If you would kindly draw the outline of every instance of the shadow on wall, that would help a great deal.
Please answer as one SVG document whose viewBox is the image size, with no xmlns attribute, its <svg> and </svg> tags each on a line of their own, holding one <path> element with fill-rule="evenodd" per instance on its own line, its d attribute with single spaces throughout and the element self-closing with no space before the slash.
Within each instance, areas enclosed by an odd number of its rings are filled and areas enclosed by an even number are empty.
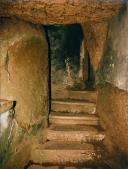
<svg viewBox="0 0 128 169">
<path fill-rule="evenodd" d="M 122 151 L 118 151 L 118 148 L 117 150 L 117 154 L 116 152 L 117 160 L 116 158 L 117 164 L 118 167 L 119 165 L 119 168 L 126 169 L 128 169 L 128 154 L 126 154 L 125 150 L 124 152 Z"/>
<path fill-rule="evenodd" d="M 112 169 L 128 169 L 128 154 L 124 151 L 119 150 L 119 148 L 117 147 L 115 147 L 115 150 L 113 154 L 108 153 L 105 158 L 104 161 L 108 163 L 110 167 L 111 165 Z M 106 151 L 107 153 L 107 150 Z"/>
</svg>

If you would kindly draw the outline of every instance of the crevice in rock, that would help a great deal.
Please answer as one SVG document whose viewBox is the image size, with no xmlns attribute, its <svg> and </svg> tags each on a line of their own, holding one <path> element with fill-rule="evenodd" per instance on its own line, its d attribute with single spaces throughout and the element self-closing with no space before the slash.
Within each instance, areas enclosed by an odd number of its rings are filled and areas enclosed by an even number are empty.
<svg viewBox="0 0 128 169">
<path fill-rule="evenodd" d="M 9 69 L 9 51 L 7 50 L 6 58 L 5 65 L 5 70 L 7 71 L 8 77 L 9 82 L 11 79 L 11 75 Z"/>
</svg>

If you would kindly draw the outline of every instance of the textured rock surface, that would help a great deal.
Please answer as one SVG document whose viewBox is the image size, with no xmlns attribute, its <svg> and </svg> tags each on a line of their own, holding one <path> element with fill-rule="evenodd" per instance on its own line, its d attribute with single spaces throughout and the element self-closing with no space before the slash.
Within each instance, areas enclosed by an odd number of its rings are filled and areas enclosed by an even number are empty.
<svg viewBox="0 0 128 169">
<path fill-rule="evenodd" d="M 115 169 L 119 168 L 126 169 L 128 165 L 128 108 L 128 54 L 128 35 L 127 37 L 128 29 L 128 5 L 127 3 L 122 9 L 117 17 L 114 18 L 111 22 L 107 44 L 106 50 L 103 58 L 100 70 L 98 76 L 98 84 L 100 84 L 98 88 L 99 93 L 98 97 L 97 108 L 97 112 L 101 120 L 102 125 L 106 131 L 107 136 L 105 142 L 106 149 L 108 153 L 108 156 L 111 162 L 113 162 L 112 159 L 115 160 L 113 164 Z"/>
<path fill-rule="evenodd" d="M 97 105 L 97 112 L 99 115 L 101 122 L 102 127 L 105 129 L 106 133 L 106 138 L 105 142 L 106 152 L 108 152 L 108 157 L 107 157 L 112 163 L 114 160 L 114 168 L 117 168 L 126 169 L 128 165 L 128 118 L 128 93 L 118 89 L 111 85 L 107 83 L 101 87 L 99 87 L 99 93 Z"/>
<path fill-rule="evenodd" d="M 103 57 L 99 73 L 99 79 L 98 83 L 101 83 L 101 81 L 105 81 L 110 83 L 119 88 L 120 89 L 127 90 L 128 92 L 128 35 L 127 37 L 128 29 L 128 3 L 125 4 L 120 11 L 119 15 L 113 18 L 110 24 L 109 29 L 107 41 L 107 45 L 106 49 L 104 53 L 104 57 Z"/>
<path fill-rule="evenodd" d="M 44 31 L 40 29 L 40 28 L 30 24 L 15 20 L 5 19 L 6 20 L 1 19 L 0 22 L 1 25 L 0 30 L 0 79 L 1 81 L 0 98 L 7 100 L 16 100 L 16 119 L 18 123 L 22 127 L 27 129 L 33 125 L 42 121 L 48 111 L 48 58 L 47 43 L 45 37 Z"/>
<path fill-rule="evenodd" d="M 36 23 L 47 24 L 56 24 L 79 23 L 88 21 L 93 21 L 102 20 L 110 18 L 117 13 L 119 8 L 122 1 L 120 0 L 109 0 L 105 1 L 93 0 L 74 0 L 76 1 L 70 0 L 51 0 L 53 1 L 47 0 L 13 0 L 15 1 L 7 0 L 1 0 L 0 3 L 0 16 L 14 16 L 18 18 L 22 19 Z"/>
<path fill-rule="evenodd" d="M 108 22 L 101 22 L 93 23 L 94 22 L 90 23 L 82 24 L 82 26 L 85 38 L 85 47 L 88 51 L 91 61 L 91 63 L 95 72 L 96 72 L 99 67 L 99 64 L 101 60 L 103 53 L 106 42 L 107 35 L 108 29 Z"/>
<path fill-rule="evenodd" d="M 42 27 L 37 26 L 22 21 L 2 18 L 0 20 L 0 99 L 11 100 L 16 101 L 15 114 L 13 126 L 10 127 L 11 132 L 8 134 L 8 137 L 11 133 L 12 139 L 10 144 L 7 136 L 4 141 L 0 146 L 9 148 L 8 151 L 4 152 L 0 155 L 0 168 L 3 166 L 4 169 L 17 168 L 17 167 L 22 168 L 29 162 L 29 154 L 31 149 L 33 137 L 34 133 L 38 133 L 40 127 L 46 125 L 46 117 L 48 113 L 48 53 L 47 42 L 45 37 L 45 33 Z"/>
<path fill-rule="evenodd" d="M 0 99 L 0 114 L 3 112 L 5 112 L 11 109 L 12 107 L 13 109 L 14 102 L 13 101 L 5 100 Z"/>
</svg>

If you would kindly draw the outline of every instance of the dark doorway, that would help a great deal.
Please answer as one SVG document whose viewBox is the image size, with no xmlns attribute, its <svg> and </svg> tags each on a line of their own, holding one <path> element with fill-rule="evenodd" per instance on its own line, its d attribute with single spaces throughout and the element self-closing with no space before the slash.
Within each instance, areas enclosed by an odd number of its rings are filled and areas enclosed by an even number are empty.
<svg viewBox="0 0 128 169">
<path fill-rule="evenodd" d="M 49 41 L 50 51 L 50 65 L 51 65 L 50 69 L 51 75 L 50 73 L 51 87 L 51 93 L 54 93 L 54 90 L 60 89 L 63 90 L 63 89 L 70 90 L 89 90 L 94 88 L 94 79 L 93 69 L 91 65 L 90 58 L 89 54 L 85 46 L 85 38 L 87 37 L 84 37 L 82 28 L 80 24 L 75 24 L 71 25 L 57 25 L 47 26 L 46 28 Z"/>
</svg>

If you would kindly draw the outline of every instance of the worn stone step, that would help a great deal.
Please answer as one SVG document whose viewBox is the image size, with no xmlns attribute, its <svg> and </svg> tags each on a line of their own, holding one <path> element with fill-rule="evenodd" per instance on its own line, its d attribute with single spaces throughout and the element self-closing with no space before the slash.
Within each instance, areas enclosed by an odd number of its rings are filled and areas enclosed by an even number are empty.
<svg viewBox="0 0 128 169">
<path fill-rule="evenodd" d="M 45 129 L 44 128 L 43 134 L 43 138 L 47 139 L 45 140 L 55 141 L 59 141 L 57 140 L 64 141 L 74 141 L 85 142 L 89 142 L 102 141 L 103 140 L 105 136 L 103 132 L 104 131 L 100 131 L 96 128 L 92 126 L 88 126 L 82 125 L 81 126 L 77 125 L 54 125 L 56 126 L 51 125 L 49 128 Z"/>
<path fill-rule="evenodd" d="M 53 142 L 49 141 L 44 144 L 41 144 L 34 147 L 31 153 L 31 161 L 33 161 L 33 163 L 41 164 L 46 165 L 44 164 L 60 165 L 79 164 L 87 164 L 93 162 L 94 162 L 94 160 L 98 159 L 101 157 L 100 153 L 100 149 L 96 148 L 93 144 L 82 144 L 78 142 L 69 142 L 71 143 L 63 142 Z"/>
<path fill-rule="evenodd" d="M 85 102 L 87 101 L 72 100 L 52 100 L 51 105 L 51 110 L 54 111 L 59 112 L 57 111 L 62 112 L 66 112 L 81 113 L 86 113 L 95 114 L 96 110 L 96 105 L 95 103 Z"/>
<path fill-rule="evenodd" d="M 78 169 L 78 166 L 74 167 L 76 166 L 73 167 L 69 166 L 48 166 L 36 165 L 32 165 L 27 169 Z M 79 167 L 79 169 L 93 169 L 91 168 Z"/>
<path fill-rule="evenodd" d="M 49 121 L 50 119 L 50 124 L 62 124 L 62 125 L 64 124 L 69 125 L 67 124 L 73 125 L 71 124 L 80 125 L 89 125 L 94 126 L 92 125 L 96 126 L 99 125 L 99 118 L 95 115 L 88 114 L 78 113 L 79 114 L 71 113 L 65 113 L 55 112 L 51 112 L 50 114 Z"/>
<path fill-rule="evenodd" d="M 58 100 L 62 99 L 66 100 L 64 99 L 70 99 L 83 100 L 96 103 L 97 97 L 97 92 L 95 91 L 78 91 L 77 89 L 77 91 L 62 89 L 61 88 L 59 89 L 60 88 L 54 89 L 53 87 L 52 92 L 52 99 L 58 99 Z M 63 95 L 62 93 L 63 91 Z"/>
</svg>

